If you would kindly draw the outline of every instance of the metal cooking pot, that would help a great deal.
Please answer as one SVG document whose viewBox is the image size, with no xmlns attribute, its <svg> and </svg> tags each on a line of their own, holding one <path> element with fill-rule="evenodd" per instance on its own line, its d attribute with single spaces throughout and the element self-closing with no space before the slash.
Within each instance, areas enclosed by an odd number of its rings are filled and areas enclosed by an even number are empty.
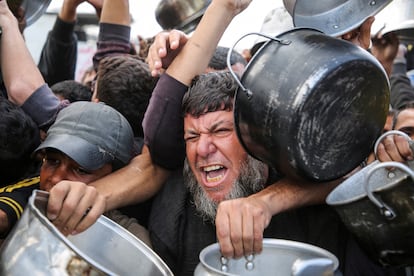
<svg viewBox="0 0 414 276">
<path fill-rule="evenodd" d="M 173 275 L 169 268 L 149 247 L 126 230 L 106 217 L 101 216 L 96 223 L 82 233 L 67 237 L 63 236 L 45 216 L 48 193 L 35 190 L 30 198 L 21 218 L 3 243 L 0 252 L 0 275 L 54 275 L 58 276 L 67 275 L 128 275 L 135 274 L 152 276 L 157 275 Z"/>
<path fill-rule="evenodd" d="M 26 26 L 30 26 L 32 24 L 42 16 L 46 11 L 51 1 L 52 0 L 7 0 L 8 5 L 10 9 L 17 18 L 18 16 L 18 9 L 21 8 L 24 12 L 26 22 Z"/>
<path fill-rule="evenodd" d="M 335 36 L 340 36 L 360 26 L 368 17 L 376 14 L 393 0 L 318 0 L 318 2 L 306 0 L 284 0 L 284 4 L 291 12 L 295 27 L 306 27 L 318 29 L 328 35 Z"/>
<path fill-rule="evenodd" d="M 195 276 L 232 275 L 289 276 L 322 275 L 341 275 L 336 271 L 339 263 L 337 258 L 331 253 L 324 249 L 308 244 L 294 241 L 278 239 L 263 239 L 263 251 L 259 254 L 253 255 L 239 259 L 227 259 L 221 256 L 220 249 L 218 243 L 210 245 L 203 249 L 200 253 L 200 262 L 197 266 L 194 273 Z"/>
<path fill-rule="evenodd" d="M 164 29 L 178 29 L 188 33 L 192 32 L 195 29 L 201 18 L 211 1 L 212 0 L 161 0 L 158 5 L 155 11 L 155 15 L 156 19 L 160 26 Z"/>
<path fill-rule="evenodd" d="M 347 227 L 354 235 L 361 246 L 373 260 L 384 266 L 410 266 L 414 265 L 414 165 L 414 161 L 408 161 L 406 165 L 398 162 L 383 162 L 375 161 L 353 175 L 339 185 L 327 196 L 326 203 L 334 207 Z M 386 132 L 379 140 L 387 135 L 396 133 L 410 139 L 406 134 L 398 131 Z"/>
<path fill-rule="evenodd" d="M 377 137 L 381 134 L 389 108 L 389 83 L 385 72 L 380 64 L 371 54 L 359 47 L 346 41 L 328 36 L 314 29 L 296 28 L 269 39 L 251 59 L 240 79 L 230 70 L 239 85 L 235 98 L 234 111 L 236 130 L 241 143 L 249 154 L 271 165 L 284 174 L 316 181 L 325 181 L 342 177 L 359 165 L 371 151 Z"/>
<path fill-rule="evenodd" d="M 414 42 L 414 1 L 410 0 L 393 0 L 391 3 L 375 16 L 376 18 L 373 24 L 372 29 L 372 33 L 374 34 L 380 31 L 382 34 L 386 34 L 390 32 L 395 32 L 401 41 L 406 42 Z"/>
</svg>

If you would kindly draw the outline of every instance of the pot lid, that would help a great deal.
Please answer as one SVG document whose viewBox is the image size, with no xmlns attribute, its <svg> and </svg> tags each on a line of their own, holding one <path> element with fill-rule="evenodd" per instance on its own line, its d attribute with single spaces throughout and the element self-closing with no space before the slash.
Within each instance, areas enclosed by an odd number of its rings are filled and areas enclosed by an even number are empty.
<svg viewBox="0 0 414 276">
<path fill-rule="evenodd" d="M 23 9 L 25 13 L 26 27 L 31 25 L 32 24 L 42 16 L 46 11 L 51 1 L 52 0 L 7 0 L 8 5 L 10 9 L 17 18 L 18 11 L 17 11 L 19 7 Z"/>
</svg>

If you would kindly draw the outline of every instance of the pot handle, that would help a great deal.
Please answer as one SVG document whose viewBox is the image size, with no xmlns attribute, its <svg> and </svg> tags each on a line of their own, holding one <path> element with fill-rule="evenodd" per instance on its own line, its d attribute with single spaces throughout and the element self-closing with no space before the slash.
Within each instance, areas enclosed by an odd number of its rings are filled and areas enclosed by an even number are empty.
<svg viewBox="0 0 414 276">
<path fill-rule="evenodd" d="M 231 66 L 231 55 L 236 45 L 243 39 L 248 36 L 253 35 L 257 35 L 265 37 L 269 39 L 269 40 L 273 40 L 283 45 L 288 45 L 292 42 L 288 40 L 284 40 L 264 34 L 256 32 L 251 32 L 244 35 L 237 40 L 229 50 L 227 56 L 227 66 L 231 74 L 236 81 L 238 85 L 246 94 L 249 100 L 251 98 L 252 94 L 250 90 L 245 88 L 239 79 L 237 75 L 233 70 Z"/>
<path fill-rule="evenodd" d="M 414 143 L 410 136 L 403 132 L 398 130 L 391 130 L 382 134 L 376 141 L 374 146 L 374 150 L 375 158 L 378 159 L 377 156 L 377 148 L 381 141 L 386 137 L 390 135 L 398 135 L 402 136 L 407 139 L 407 140 L 409 143 L 411 148 L 414 150 L 413 147 Z"/>
<path fill-rule="evenodd" d="M 370 183 L 369 181 L 374 172 L 378 169 L 386 167 L 392 167 L 397 168 L 406 173 L 414 180 L 414 172 L 407 166 L 399 162 L 391 161 L 387 162 L 378 163 L 375 167 L 374 167 L 366 174 L 365 183 L 364 187 L 368 197 L 371 201 L 373 203 L 379 208 L 382 215 L 384 215 L 387 219 L 391 220 L 395 218 L 396 216 L 395 212 L 388 206 L 374 195 L 372 190 L 370 187 Z M 390 170 L 389 174 L 393 173 Z"/>
</svg>

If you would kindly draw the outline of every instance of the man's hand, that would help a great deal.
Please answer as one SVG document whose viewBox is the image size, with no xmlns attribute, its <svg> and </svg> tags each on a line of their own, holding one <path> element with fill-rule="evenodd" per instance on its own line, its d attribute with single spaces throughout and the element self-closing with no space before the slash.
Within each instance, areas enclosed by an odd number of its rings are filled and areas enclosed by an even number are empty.
<svg viewBox="0 0 414 276">
<path fill-rule="evenodd" d="M 61 181 L 50 190 L 47 212 L 47 216 L 52 222 L 64 235 L 80 233 L 96 222 L 100 215 L 102 215 L 105 210 L 106 204 L 105 198 L 99 194 L 95 187 L 80 182 L 66 181 Z"/>
<path fill-rule="evenodd" d="M 383 66 L 388 76 L 390 76 L 392 71 L 392 66 L 395 58 L 396 58 L 399 48 L 399 40 L 396 34 L 391 32 L 384 35 L 380 34 L 376 34 L 376 36 L 372 38 L 373 46 L 371 49 L 371 52 L 378 60 Z"/>
<path fill-rule="evenodd" d="M 237 258 L 254 253 L 258 253 L 262 251 L 263 237 L 263 232 L 270 222 L 272 215 L 265 202 L 264 202 L 252 195 L 246 198 L 240 198 L 232 200 L 228 200 L 224 201 L 219 204 L 216 219 L 217 236 L 223 256 L 231 258 L 233 257 Z"/>
<path fill-rule="evenodd" d="M 400 162 L 404 162 L 408 160 L 413 160 L 413 153 L 406 138 L 399 135 L 388 135 L 378 144 L 377 151 L 377 159 L 383 162 L 392 161 Z"/>
<path fill-rule="evenodd" d="M 160 75 L 171 63 L 187 42 L 189 37 L 183 32 L 178 30 L 172 30 L 169 32 L 163 31 L 156 35 L 154 41 L 151 45 L 148 51 L 147 62 L 150 68 L 152 76 L 156 77 Z"/>
<path fill-rule="evenodd" d="M 366 50 L 370 48 L 371 44 L 371 27 L 375 19 L 372 15 L 371 17 L 369 17 L 364 21 L 360 27 L 341 36 L 342 39 L 349 41 L 361 47 Z"/>
</svg>

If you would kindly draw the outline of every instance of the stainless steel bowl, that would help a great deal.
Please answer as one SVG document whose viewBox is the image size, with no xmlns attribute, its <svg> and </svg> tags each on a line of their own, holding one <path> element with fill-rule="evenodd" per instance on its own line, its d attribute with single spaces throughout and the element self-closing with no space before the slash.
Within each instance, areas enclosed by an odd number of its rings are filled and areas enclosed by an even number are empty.
<svg viewBox="0 0 414 276">
<path fill-rule="evenodd" d="M 379 12 L 393 0 L 320 0 L 316 1 L 302 0 L 284 0 L 284 4 L 292 12 L 293 20 L 295 27 L 310 27 L 321 31 L 330 36 L 340 36 L 360 26 L 369 16 L 373 16 Z"/>
<path fill-rule="evenodd" d="M 373 24 L 372 29 L 372 34 L 375 34 L 380 31 L 383 35 L 391 32 L 395 32 L 401 41 L 406 42 L 414 42 L 414 0 L 394 0 L 391 3 L 375 16 L 376 18 Z"/>
<path fill-rule="evenodd" d="M 165 263 L 146 245 L 126 230 L 106 217 L 101 216 L 95 224 L 82 233 L 67 237 L 63 236 L 45 216 L 45 211 L 48 197 L 48 193 L 40 191 L 34 191 L 22 216 L 2 245 L 0 252 L 0 275 L 50 275 L 54 276 L 71 275 L 173 275 Z"/>
<path fill-rule="evenodd" d="M 178 29 L 188 33 L 192 32 L 196 27 L 209 4 L 210 4 L 211 0 L 161 0 L 156 9 L 155 14 L 156 19 L 160 26 L 164 29 Z"/>
<path fill-rule="evenodd" d="M 196 268 L 194 276 L 216 275 L 258 275 L 262 276 L 271 275 L 275 276 L 308 275 L 333 275 L 339 264 L 338 259 L 331 253 L 321 248 L 309 244 L 287 240 L 275 239 L 264 239 L 263 244 L 263 250 L 260 254 L 249 256 L 239 259 L 224 259 L 221 255 L 218 243 L 213 244 L 203 249 L 200 253 L 200 262 Z"/>
<path fill-rule="evenodd" d="M 25 14 L 26 26 L 29 26 L 39 19 L 46 11 L 51 1 L 52 0 L 7 0 L 7 2 L 11 10 L 15 15 L 16 16 L 17 15 L 17 11 L 19 7 L 23 9 Z"/>
</svg>

